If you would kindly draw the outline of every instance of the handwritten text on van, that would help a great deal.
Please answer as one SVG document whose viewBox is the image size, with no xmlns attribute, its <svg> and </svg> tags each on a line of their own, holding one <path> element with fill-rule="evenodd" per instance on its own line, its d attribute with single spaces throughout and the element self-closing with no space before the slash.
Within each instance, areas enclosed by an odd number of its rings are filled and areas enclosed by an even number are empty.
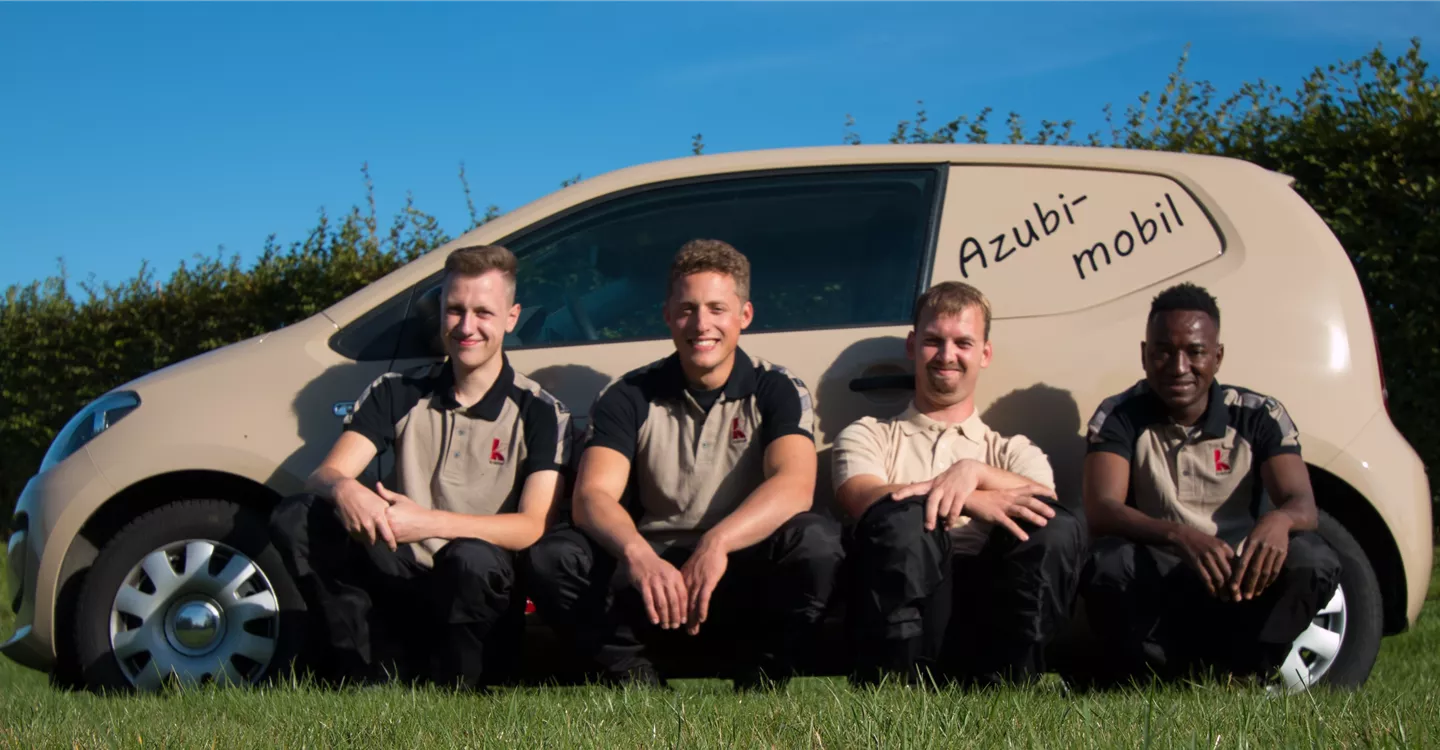
<svg viewBox="0 0 1440 750">
<path fill-rule="evenodd" d="M 980 269 L 988 269 L 990 262 L 1001 263 L 1017 250 L 1027 248 L 1075 223 L 1073 208 L 1086 201 L 1087 196 L 1079 196 L 1066 202 L 1064 194 L 1059 194 L 1061 205 L 1057 208 L 1047 208 L 1032 202 L 1039 226 L 1038 231 L 1030 219 L 1010 228 L 1009 232 L 1002 231 L 988 242 L 991 252 L 987 255 L 985 246 L 974 237 L 966 237 L 960 247 L 960 263 L 962 276 L 968 279 L 974 262 L 978 261 Z M 1135 211 L 1129 211 L 1133 232 L 1127 227 L 1118 230 L 1109 241 L 1097 241 L 1071 256 L 1080 280 L 1087 279 L 1086 261 L 1092 275 L 1100 270 L 1101 259 L 1107 267 L 1113 262 L 1112 256 L 1127 257 L 1139 246 L 1148 246 L 1161 236 L 1161 227 L 1167 236 L 1185 225 L 1168 191 L 1164 196 L 1164 203 L 1157 201 L 1154 206 L 1160 210 L 1157 217 L 1142 217 Z M 1012 236 L 1015 244 L 1008 242 Z"/>
</svg>

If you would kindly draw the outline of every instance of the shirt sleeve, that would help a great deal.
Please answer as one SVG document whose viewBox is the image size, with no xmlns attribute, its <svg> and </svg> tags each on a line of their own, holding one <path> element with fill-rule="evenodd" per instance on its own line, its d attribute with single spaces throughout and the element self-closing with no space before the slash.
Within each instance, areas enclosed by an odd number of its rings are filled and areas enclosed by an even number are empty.
<svg viewBox="0 0 1440 750">
<path fill-rule="evenodd" d="M 1036 445 L 1023 435 L 1016 435 L 1007 439 L 1004 452 L 1004 464 L 1001 468 L 1012 473 L 1017 474 L 1054 490 L 1055 486 L 1053 470 L 1045 453 Z"/>
<path fill-rule="evenodd" d="M 562 471 L 567 464 L 571 446 L 569 413 L 564 404 L 546 392 L 542 392 L 529 400 L 522 415 L 527 457 L 521 469 L 527 476 L 532 473 L 546 470 Z"/>
<path fill-rule="evenodd" d="M 345 417 L 343 431 L 357 433 L 369 439 L 381 454 L 392 447 L 396 438 L 395 427 L 403 411 L 397 412 L 396 407 L 400 396 L 401 376 L 396 373 L 387 373 L 376 380 L 362 392 L 350 414 Z"/>
<path fill-rule="evenodd" d="M 854 477 L 862 475 L 871 475 L 888 482 L 889 472 L 884 462 L 885 442 L 878 422 L 872 418 L 864 418 L 851 424 L 841 431 L 835 440 L 832 456 L 832 486 L 837 489 Z"/>
<path fill-rule="evenodd" d="M 756 404 L 761 420 L 761 448 L 765 448 L 776 439 L 789 435 L 802 435 L 813 441 L 813 426 L 814 418 L 810 393 L 801 380 L 791 376 L 783 370 L 775 369 L 763 372 L 759 378 L 756 387 Z"/>
<path fill-rule="evenodd" d="M 1129 409 L 1124 408 L 1126 403 L 1123 395 L 1106 399 L 1092 416 L 1087 429 L 1087 453 L 1106 452 L 1113 453 L 1133 462 L 1134 448 L 1137 436 L 1135 423 Z"/>
<path fill-rule="evenodd" d="M 638 387 L 621 380 L 613 383 L 603 392 L 593 405 L 587 430 L 586 447 L 605 447 L 617 451 L 633 462 L 638 443 L 638 436 L 648 410 L 648 403 Z"/>
<path fill-rule="evenodd" d="M 1251 443 L 1255 461 L 1259 464 L 1277 455 L 1301 453 L 1298 429 L 1282 404 L 1274 398 L 1266 397 L 1263 409 L 1256 411 Z"/>
</svg>

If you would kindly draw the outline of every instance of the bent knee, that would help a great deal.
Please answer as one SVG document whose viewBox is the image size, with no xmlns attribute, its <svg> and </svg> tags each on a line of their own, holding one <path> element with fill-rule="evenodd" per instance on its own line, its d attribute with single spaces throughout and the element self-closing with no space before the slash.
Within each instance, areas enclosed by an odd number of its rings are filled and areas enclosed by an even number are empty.
<svg viewBox="0 0 1440 750">
<path fill-rule="evenodd" d="M 787 546 L 796 557 L 809 561 L 836 562 L 843 556 L 840 528 L 838 523 L 814 513 L 802 513 L 789 520 L 782 529 Z"/>
<path fill-rule="evenodd" d="M 545 535 L 527 550 L 528 564 L 534 578 L 541 581 L 585 578 L 592 565 L 592 555 L 586 543 L 578 537 L 578 533 L 565 530 Z"/>
<path fill-rule="evenodd" d="M 310 523 L 310 518 L 317 502 L 321 502 L 318 497 L 312 494 L 301 494 L 290 496 L 280 501 L 271 512 L 268 523 L 270 535 L 277 540 L 287 541 L 303 536 Z"/>
<path fill-rule="evenodd" d="M 1064 506 L 1050 505 L 1055 511 L 1054 517 L 1047 519 L 1046 525 L 1027 528 L 1028 535 L 1038 541 L 1042 546 L 1064 554 L 1078 556 L 1084 552 L 1088 535 L 1088 530 L 1083 518 Z"/>
<path fill-rule="evenodd" d="M 1316 581 L 1328 584 L 1339 580 L 1344 566 L 1338 554 L 1324 539 L 1313 533 L 1306 533 L 1295 536 L 1290 542 L 1290 548 L 1282 568 L 1282 576 L 1295 581 Z"/>
<path fill-rule="evenodd" d="M 476 539 L 459 539 L 448 542 L 434 557 L 434 566 L 435 570 L 466 576 L 493 578 L 497 576 L 507 582 L 513 580 L 513 567 L 510 553 L 487 541 Z"/>
<path fill-rule="evenodd" d="M 855 529 L 855 541 L 863 546 L 902 547 L 921 542 L 929 533 L 924 529 L 925 511 L 923 499 L 913 498 L 897 501 L 893 500 L 887 495 L 879 500 L 867 510 L 857 523 Z"/>
</svg>

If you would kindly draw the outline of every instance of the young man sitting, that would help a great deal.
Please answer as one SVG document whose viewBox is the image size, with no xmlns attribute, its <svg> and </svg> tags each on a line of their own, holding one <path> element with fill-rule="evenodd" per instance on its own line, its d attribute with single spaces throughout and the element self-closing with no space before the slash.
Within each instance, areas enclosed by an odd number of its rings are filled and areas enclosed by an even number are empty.
<svg viewBox="0 0 1440 750">
<path fill-rule="evenodd" d="M 569 414 L 555 398 L 511 368 L 502 350 L 503 336 L 514 328 L 521 307 L 514 302 L 516 259 L 506 248 L 492 246 L 458 249 L 445 260 L 441 333 L 448 359 L 438 365 L 380 377 L 362 394 L 335 445 L 307 482 L 309 493 L 284 500 L 272 514 L 271 534 L 308 605 L 307 638 L 299 660 L 327 680 L 371 681 L 389 675 L 469 688 L 482 685 L 488 660 L 485 646 L 491 630 L 517 597 L 515 555 L 540 538 L 563 483 L 560 473 L 569 449 Z M 366 486 L 356 479 L 381 450 L 393 452 L 397 486 Z"/>
</svg>

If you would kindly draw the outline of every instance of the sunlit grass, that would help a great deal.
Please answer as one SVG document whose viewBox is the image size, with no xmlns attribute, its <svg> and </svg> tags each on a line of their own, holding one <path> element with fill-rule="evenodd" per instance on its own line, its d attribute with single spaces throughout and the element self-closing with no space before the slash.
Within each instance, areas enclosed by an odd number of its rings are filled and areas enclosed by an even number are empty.
<svg viewBox="0 0 1440 750">
<path fill-rule="evenodd" d="M 380 687 L 335 691 L 299 684 L 247 689 L 201 688 L 154 696 L 103 697 L 52 690 L 44 677 L 5 661 L 0 667 L 0 746 L 111 746 L 302 747 L 348 745 L 423 747 L 433 746 L 816 747 L 974 747 L 1007 746 L 1078 748 L 1125 746 L 1190 747 L 1418 747 L 1440 745 L 1440 581 L 1435 579 L 1421 624 L 1410 633 L 1387 639 L 1369 683 L 1356 692 L 1317 691 L 1278 699 L 1258 689 L 1209 684 L 1073 696 L 1053 677 L 1030 689 L 925 692 L 895 686 L 856 691 L 839 679 L 799 679 L 783 693 L 735 695 L 726 681 L 710 680 L 678 681 L 670 691 L 640 691 L 585 687 L 500 689 L 488 695 L 459 695 L 438 690 Z"/>
</svg>

